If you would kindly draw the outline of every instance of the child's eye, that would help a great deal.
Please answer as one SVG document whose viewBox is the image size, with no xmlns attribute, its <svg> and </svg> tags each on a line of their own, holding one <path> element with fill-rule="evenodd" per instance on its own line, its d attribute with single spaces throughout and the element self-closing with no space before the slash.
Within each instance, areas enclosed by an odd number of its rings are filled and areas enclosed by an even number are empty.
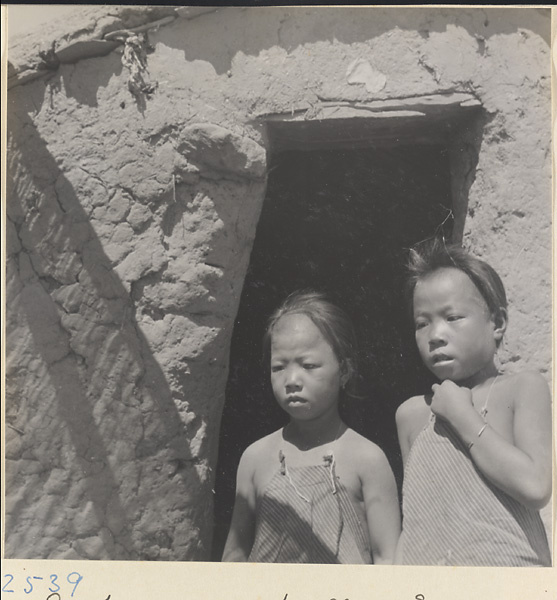
<svg viewBox="0 0 557 600">
<path fill-rule="evenodd" d="M 303 367 L 305 368 L 303 369 L 313 369 L 317 368 L 317 365 L 313 363 L 304 363 Z"/>
<path fill-rule="evenodd" d="M 428 324 L 424 321 L 420 321 L 415 323 L 415 329 L 418 330 L 423 328 Z"/>
<path fill-rule="evenodd" d="M 447 317 L 447 319 L 449 322 L 453 322 L 458 320 L 462 318 L 460 315 L 451 315 Z"/>
<path fill-rule="evenodd" d="M 272 365 L 271 368 L 271 372 L 273 372 L 273 373 L 281 371 L 283 368 L 283 366 L 281 365 Z"/>
</svg>

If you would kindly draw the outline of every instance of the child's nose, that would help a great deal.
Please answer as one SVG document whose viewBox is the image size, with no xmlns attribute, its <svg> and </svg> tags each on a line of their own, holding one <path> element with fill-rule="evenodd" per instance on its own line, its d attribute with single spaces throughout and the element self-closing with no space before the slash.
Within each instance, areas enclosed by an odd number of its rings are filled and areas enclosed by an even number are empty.
<svg viewBox="0 0 557 600">
<path fill-rule="evenodd" d="M 429 344 L 431 348 L 437 347 L 446 343 L 446 333 L 444 325 L 442 322 L 433 322 L 430 327 Z"/>
<path fill-rule="evenodd" d="M 288 368 L 286 372 L 285 386 L 288 392 L 295 391 L 301 389 L 301 385 L 299 369 L 295 368 Z"/>
</svg>

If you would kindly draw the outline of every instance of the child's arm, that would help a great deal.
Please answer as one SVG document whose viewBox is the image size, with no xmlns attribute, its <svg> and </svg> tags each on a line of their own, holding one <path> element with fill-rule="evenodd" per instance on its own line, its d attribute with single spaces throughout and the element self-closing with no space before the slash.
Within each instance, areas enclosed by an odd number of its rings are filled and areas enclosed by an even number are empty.
<svg viewBox="0 0 557 600">
<path fill-rule="evenodd" d="M 473 407 L 470 390 L 459 387 L 451 381 L 444 381 L 440 386 L 434 386 L 432 410 L 447 421 L 466 444 L 472 443 L 470 453 L 477 467 L 492 483 L 526 506 L 535 509 L 543 507 L 549 499 L 551 492 L 551 406 L 549 389 L 544 379 L 538 373 L 520 373 L 505 384 L 512 418 L 512 442 L 508 441 L 491 426 L 484 427 L 484 420 Z M 498 393 L 504 392 L 503 387 Z"/>
<path fill-rule="evenodd" d="M 253 482 L 253 476 L 255 468 L 255 454 L 251 445 L 241 457 L 237 472 L 236 495 L 231 525 L 223 553 L 222 561 L 231 562 L 246 562 L 250 554 L 254 539 L 255 521 L 255 490 Z"/>
<path fill-rule="evenodd" d="M 382 451 L 376 446 L 370 444 L 369 449 L 362 457 L 362 467 L 361 477 L 364 502 L 374 564 L 393 564 L 396 548 L 400 533 L 400 514 L 397 489 L 393 473 L 387 459 Z"/>
</svg>

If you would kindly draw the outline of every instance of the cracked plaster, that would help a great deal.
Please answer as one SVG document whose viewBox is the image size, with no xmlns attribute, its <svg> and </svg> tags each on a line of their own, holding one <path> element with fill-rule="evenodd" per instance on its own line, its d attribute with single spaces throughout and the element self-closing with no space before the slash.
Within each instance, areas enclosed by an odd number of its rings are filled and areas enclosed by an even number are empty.
<svg viewBox="0 0 557 600">
<path fill-rule="evenodd" d="M 213 476 L 232 329 L 264 194 L 268 144 L 261 114 L 312 120 L 339 107 L 377 106 L 381 102 L 420 114 L 423 95 L 471 94 L 483 108 L 483 127 L 465 134 L 453 168 L 461 170 L 462 234 L 465 245 L 495 265 L 505 280 L 511 302 L 511 327 L 501 355 L 505 369 L 534 368 L 550 375 L 551 356 L 549 76 L 549 18 L 538 10 L 499 9 L 344 9 L 310 8 L 152 8 L 95 7 L 42 34 L 40 47 L 60 49 L 49 70 L 36 54 L 36 39 L 23 39 L 10 49 L 9 141 L 7 305 L 6 557 L 33 558 L 201 560 L 209 557 Z M 128 71 L 122 64 L 122 30 L 148 30 L 147 70 L 157 88 L 137 99 L 128 90 Z M 348 65 L 366 59 L 386 78 L 383 86 L 347 81 Z"/>
</svg>

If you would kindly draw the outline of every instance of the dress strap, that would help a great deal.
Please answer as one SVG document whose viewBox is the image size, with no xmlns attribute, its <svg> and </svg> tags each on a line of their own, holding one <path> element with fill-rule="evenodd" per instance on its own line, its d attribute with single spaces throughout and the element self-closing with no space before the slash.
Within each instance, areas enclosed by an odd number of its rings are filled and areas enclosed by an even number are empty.
<svg viewBox="0 0 557 600">
<path fill-rule="evenodd" d="M 497 380 L 499 376 L 499 373 L 497 373 L 489 388 L 485 403 L 480 412 L 480 415 L 484 418 L 484 422 L 486 420 L 486 416 L 488 412 L 488 405 L 493 387 Z"/>
<path fill-rule="evenodd" d="M 488 405 L 490 397 L 492 386 L 490 386 L 486 400 L 481 410 L 480 409 L 480 414 L 486 421 L 486 416 L 488 412 Z"/>
<path fill-rule="evenodd" d="M 337 489 L 336 477 L 335 468 L 335 458 L 332 452 L 323 457 L 326 465 L 329 471 L 329 476 L 331 481 L 332 489 L 333 494 L 336 494 L 338 490 Z"/>
<path fill-rule="evenodd" d="M 285 476 L 292 487 L 298 496 L 306 502 L 309 503 L 311 502 L 310 499 L 300 492 L 298 488 L 292 479 L 288 470 L 286 463 L 286 458 L 282 450 L 279 450 L 279 459 L 281 464 L 280 471 L 281 475 Z"/>
<path fill-rule="evenodd" d="M 281 475 L 285 475 L 286 473 L 286 459 L 284 454 L 281 449 L 280 451 L 279 449 L 279 453 L 280 471 Z"/>
</svg>

